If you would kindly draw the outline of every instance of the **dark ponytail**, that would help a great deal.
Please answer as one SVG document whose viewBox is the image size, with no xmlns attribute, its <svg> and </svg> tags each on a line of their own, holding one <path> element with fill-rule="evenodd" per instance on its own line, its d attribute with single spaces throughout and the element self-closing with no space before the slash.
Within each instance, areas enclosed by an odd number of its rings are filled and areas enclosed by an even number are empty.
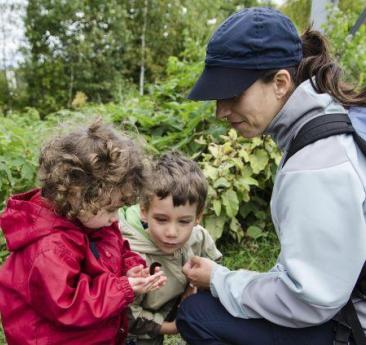
<svg viewBox="0 0 366 345">
<path fill-rule="evenodd" d="M 366 106 L 366 90 L 365 88 L 358 92 L 355 87 L 342 81 L 342 70 L 335 60 L 331 55 L 328 42 L 324 36 L 319 32 L 308 28 L 301 37 L 303 45 L 303 58 L 298 67 L 295 76 L 295 84 L 298 85 L 309 78 L 315 90 L 320 93 L 327 93 L 331 95 L 346 107 L 353 106 Z M 315 81 L 311 78 L 314 77 Z"/>
<path fill-rule="evenodd" d="M 332 96 L 345 107 L 356 106 L 366 106 L 366 87 L 357 92 L 356 88 L 342 80 L 343 72 L 341 68 L 336 61 L 331 55 L 328 42 L 324 36 L 319 32 L 308 28 L 301 37 L 303 48 L 303 58 L 297 67 L 291 67 L 287 68 L 294 82 L 296 87 L 306 80 L 309 79 L 314 89 L 319 93 L 327 93 Z M 272 81 L 278 70 L 271 70 L 261 78 L 265 82 Z"/>
</svg>

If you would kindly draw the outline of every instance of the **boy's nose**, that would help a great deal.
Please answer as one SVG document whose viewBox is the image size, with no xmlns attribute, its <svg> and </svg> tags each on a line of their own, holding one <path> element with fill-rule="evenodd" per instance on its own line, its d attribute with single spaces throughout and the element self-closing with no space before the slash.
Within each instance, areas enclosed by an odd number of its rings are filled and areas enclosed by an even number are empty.
<svg viewBox="0 0 366 345">
<path fill-rule="evenodd" d="M 177 231 L 176 227 L 173 225 L 172 225 L 168 227 L 166 231 L 166 236 L 170 238 L 174 238 L 177 237 L 178 232 Z"/>
</svg>

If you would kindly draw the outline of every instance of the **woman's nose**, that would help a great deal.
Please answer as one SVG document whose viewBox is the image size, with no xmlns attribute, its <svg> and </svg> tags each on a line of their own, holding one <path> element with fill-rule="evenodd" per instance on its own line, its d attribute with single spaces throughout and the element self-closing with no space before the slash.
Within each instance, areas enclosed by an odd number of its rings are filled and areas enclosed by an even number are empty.
<svg viewBox="0 0 366 345">
<path fill-rule="evenodd" d="M 218 100 L 216 103 L 216 117 L 219 119 L 224 119 L 228 117 L 230 115 L 231 111 L 230 109 L 230 105 L 227 101 L 223 100 Z"/>
</svg>

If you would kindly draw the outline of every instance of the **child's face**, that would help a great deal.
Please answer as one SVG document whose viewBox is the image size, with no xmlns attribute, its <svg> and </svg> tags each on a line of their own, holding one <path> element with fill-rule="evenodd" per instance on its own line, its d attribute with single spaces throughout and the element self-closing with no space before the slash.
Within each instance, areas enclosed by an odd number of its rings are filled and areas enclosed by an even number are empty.
<svg viewBox="0 0 366 345">
<path fill-rule="evenodd" d="M 91 213 L 88 213 L 78 218 L 82 224 L 86 227 L 90 229 L 98 229 L 106 226 L 110 226 L 110 225 L 118 220 L 118 207 L 117 209 L 113 207 L 113 208 L 106 207 L 99 210 L 97 214 L 95 215 Z"/>
<path fill-rule="evenodd" d="M 120 193 L 113 191 L 111 194 L 111 199 L 110 204 L 105 206 L 100 209 L 96 215 L 90 212 L 87 212 L 78 218 L 82 224 L 86 227 L 90 229 L 98 229 L 106 226 L 110 226 L 110 225 L 118 220 L 118 210 L 121 206 L 120 196 L 121 197 Z"/>
<path fill-rule="evenodd" d="M 152 198 L 148 211 L 142 208 L 141 211 L 142 219 L 149 224 L 148 225 L 150 237 L 158 248 L 165 253 L 170 254 L 182 247 L 188 240 L 191 234 L 193 227 L 198 224 L 199 218 L 196 213 L 197 211 L 197 203 L 190 205 L 188 202 L 184 205 L 174 207 L 171 194 L 164 199 L 160 199 L 156 196 Z"/>
</svg>

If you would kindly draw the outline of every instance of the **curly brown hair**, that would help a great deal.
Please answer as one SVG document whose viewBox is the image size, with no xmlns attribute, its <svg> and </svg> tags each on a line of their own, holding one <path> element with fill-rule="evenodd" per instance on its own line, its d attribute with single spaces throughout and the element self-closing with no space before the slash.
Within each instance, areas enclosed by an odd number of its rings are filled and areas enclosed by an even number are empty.
<svg viewBox="0 0 366 345">
<path fill-rule="evenodd" d="M 112 201 L 112 194 L 118 193 L 119 205 L 134 203 L 144 187 L 147 178 L 148 166 L 146 158 L 139 144 L 127 135 L 119 133 L 110 126 L 105 124 L 99 119 L 87 127 L 75 130 L 65 135 L 56 136 L 47 143 L 41 150 L 38 175 L 41 185 L 43 197 L 52 202 L 57 213 L 71 219 L 76 218 L 88 212 L 95 214 L 102 208 L 108 206 Z"/>
<path fill-rule="evenodd" d="M 141 199 L 141 206 L 147 210 L 149 209 L 151 201 L 154 196 L 163 199 L 170 195 L 172 196 L 173 204 L 176 207 L 187 203 L 192 204 L 197 203 L 197 209 L 196 214 L 201 215 L 204 209 L 208 191 L 208 186 L 206 178 L 196 162 L 186 157 L 178 151 L 173 150 L 164 154 L 154 161 L 153 167 L 148 188 L 144 189 Z"/>
</svg>

